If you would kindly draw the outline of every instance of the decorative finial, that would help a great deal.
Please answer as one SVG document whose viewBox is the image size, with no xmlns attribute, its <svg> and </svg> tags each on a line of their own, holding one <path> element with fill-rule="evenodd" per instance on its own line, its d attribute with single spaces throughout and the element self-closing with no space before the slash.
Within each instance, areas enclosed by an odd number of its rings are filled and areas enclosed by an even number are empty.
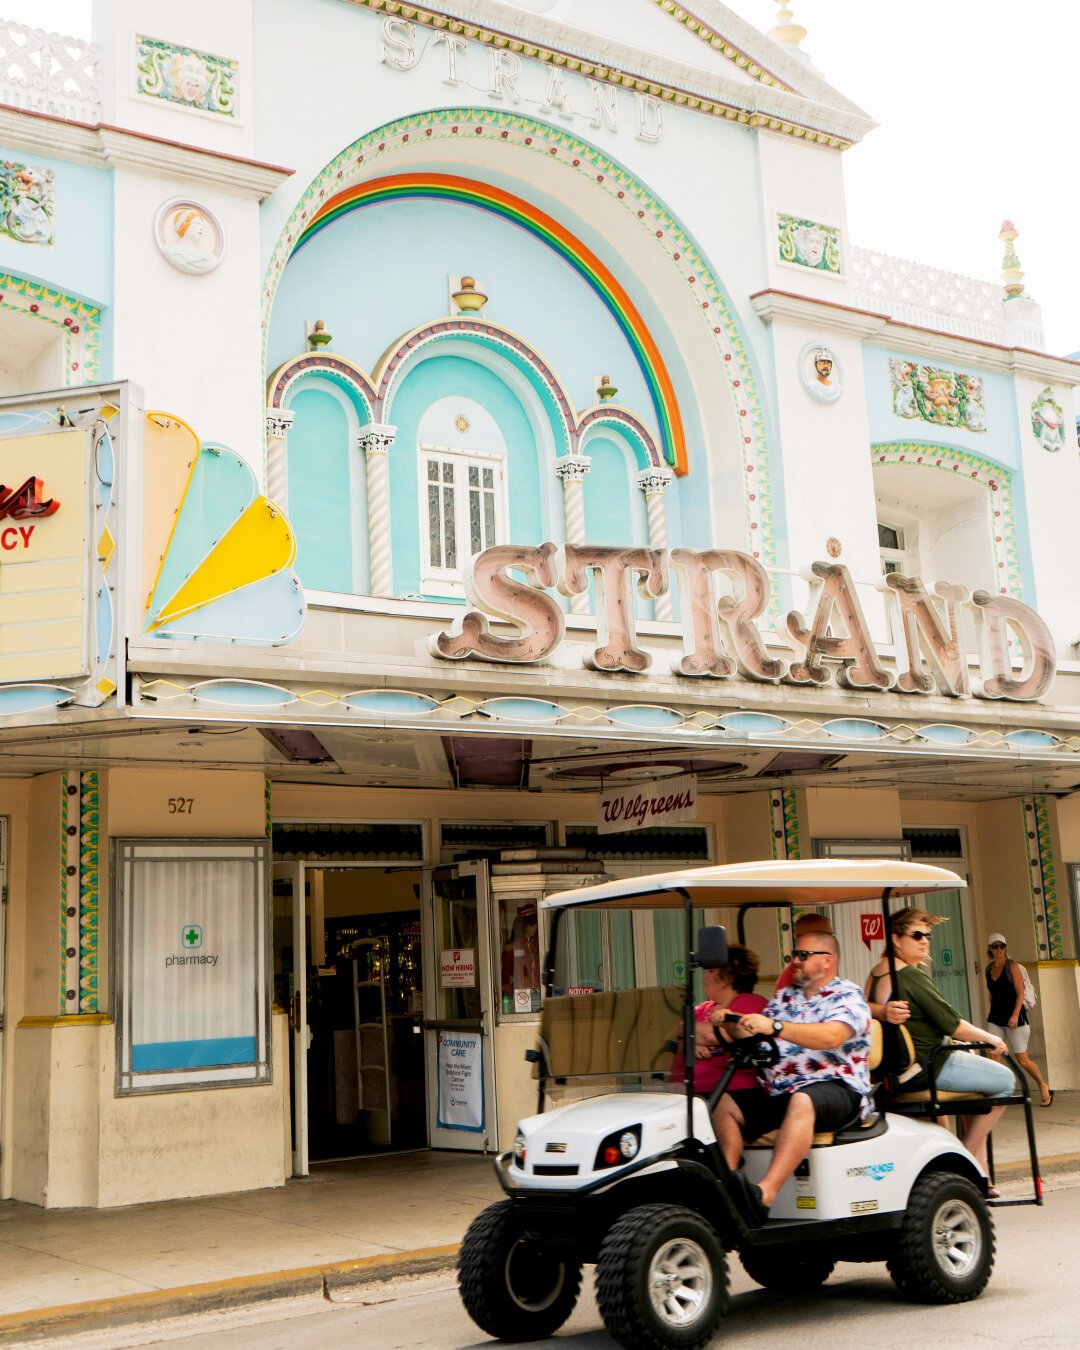
<svg viewBox="0 0 1080 1350">
<path fill-rule="evenodd" d="M 597 396 L 601 402 L 609 401 L 615 398 L 618 393 L 618 388 L 614 386 L 609 375 L 602 375 L 596 389 Z"/>
<path fill-rule="evenodd" d="M 312 351 L 317 351 L 331 343 L 332 336 L 326 329 L 324 321 L 318 319 L 310 327 L 307 338 L 309 347 Z"/>
<path fill-rule="evenodd" d="M 777 24 L 767 33 L 769 38 L 780 45 L 797 50 L 807 31 L 804 27 L 794 22 L 794 16 L 790 7 L 789 0 L 773 0 L 778 5 Z"/>
<path fill-rule="evenodd" d="M 470 276 L 461 276 L 460 289 L 452 293 L 452 298 L 460 312 L 481 313 L 488 299 L 488 295 L 476 289 L 476 280 Z"/>
<path fill-rule="evenodd" d="M 836 536 L 830 536 L 826 541 L 826 552 L 829 557 L 833 559 L 840 558 L 842 551 L 842 543 Z"/>
<path fill-rule="evenodd" d="M 1020 262 L 1013 243 L 1019 234 L 1015 226 L 1010 220 L 1004 220 L 998 236 L 1005 243 L 1005 253 L 1002 266 L 1002 281 L 1007 298 L 1024 294 L 1023 272 L 1020 267 Z"/>
</svg>

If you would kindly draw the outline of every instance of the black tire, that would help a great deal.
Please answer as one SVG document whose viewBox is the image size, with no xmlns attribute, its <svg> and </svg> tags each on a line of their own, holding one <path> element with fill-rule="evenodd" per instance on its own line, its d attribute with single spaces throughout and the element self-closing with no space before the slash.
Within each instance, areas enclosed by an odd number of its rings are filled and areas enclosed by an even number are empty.
<svg viewBox="0 0 1080 1350">
<path fill-rule="evenodd" d="M 611 1227 L 601 1246 L 596 1268 L 596 1298 L 608 1333 L 627 1350 L 700 1350 L 710 1342 L 728 1307 L 728 1275 L 725 1253 L 715 1229 L 691 1209 L 656 1202 L 631 1209 Z"/>
<path fill-rule="evenodd" d="M 984 1291 L 993 1270 L 995 1244 L 994 1232 L 987 1202 L 972 1182 L 955 1174 L 937 1172 L 922 1175 L 912 1189 L 895 1251 L 888 1262 L 888 1270 L 899 1291 L 911 1301 L 934 1304 L 954 1304 L 974 1299 Z"/>
<path fill-rule="evenodd" d="M 473 1220 L 464 1238 L 458 1261 L 458 1284 L 465 1309 L 478 1326 L 492 1336 L 505 1341 L 529 1341 L 546 1339 L 565 1323 L 576 1303 L 581 1284 L 581 1264 L 570 1249 L 546 1248 L 524 1236 L 514 1214 L 511 1200 L 493 1203 Z"/>
<path fill-rule="evenodd" d="M 799 1246 L 770 1246 L 765 1249 L 752 1249 L 740 1253 L 741 1262 L 748 1276 L 764 1288 L 793 1295 L 806 1295 L 820 1288 L 829 1278 L 835 1267 L 836 1259 L 824 1251 L 818 1252 L 809 1243 Z"/>
</svg>

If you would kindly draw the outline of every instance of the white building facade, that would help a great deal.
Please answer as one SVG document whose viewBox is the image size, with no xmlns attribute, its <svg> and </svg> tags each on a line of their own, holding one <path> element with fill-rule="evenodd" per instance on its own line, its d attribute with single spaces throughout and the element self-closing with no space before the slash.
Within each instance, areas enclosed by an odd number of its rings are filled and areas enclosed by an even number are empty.
<svg viewBox="0 0 1080 1350">
<path fill-rule="evenodd" d="M 883 854 L 940 861 L 965 876 L 935 933 L 934 974 L 966 1017 L 984 1018 L 984 935 L 1000 928 L 1039 986 L 1034 1045 L 1055 1088 L 1080 1085 L 1075 873 L 1080 866 L 1080 631 L 1063 506 L 1080 492 L 1072 400 L 1080 364 L 1044 352 L 1038 307 L 1025 295 L 1006 222 L 1004 283 L 982 283 L 869 252 L 849 236 L 843 154 L 874 127 L 790 45 L 764 37 L 713 0 L 564 0 L 408 5 L 392 0 L 259 0 L 222 5 L 96 0 L 94 45 L 7 28 L 23 54 L 0 74 L 0 458 L 0 752 L 5 896 L 0 944 L 0 1195 L 49 1206 L 103 1206 L 280 1184 L 321 1158 L 407 1147 L 503 1148 L 534 1097 L 521 1052 L 535 1039 L 541 997 L 539 896 L 595 873 L 782 856 Z M 586 991 L 678 976 L 672 933 L 624 918 L 583 933 L 567 985 Z M 845 971 L 860 981 L 877 950 L 854 918 L 843 932 Z M 771 979 L 785 956 L 786 931 L 763 923 L 748 935 Z"/>
</svg>

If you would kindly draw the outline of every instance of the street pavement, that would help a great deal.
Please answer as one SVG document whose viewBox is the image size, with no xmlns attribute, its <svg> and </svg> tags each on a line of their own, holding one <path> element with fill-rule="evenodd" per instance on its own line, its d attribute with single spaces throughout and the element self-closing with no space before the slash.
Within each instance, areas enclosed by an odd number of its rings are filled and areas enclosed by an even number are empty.
<svg viewBox="0 0 1080 1350">
<path fill-rule="evenodd" d="M 1034 1347 L 1040 1350 L 1073 1350 L 1080 1342 L 1071 1290 L 1080 1254 L 1080 1173 L 1072 1172 L 1049 1180 L 1045 1205 L 994 1210 L 998 1243 L 996 1269 L 986 1293 L 974 1302 L 954 1307 L 927 1307 L 901 1302 L 882 1265 L 841 1264 L 819 1295 L 796 1300 L 765 1293 L 745 1275 L 737 1258 L 730 1258 L 733 1298 L 715 1345 L 726 1350 L 772 1350 L 786 1338 L 798 1344 L 828 1344 L 830 1350 L 866 1350 L 866 1346 L 950 1346 L 950 1350 Z M 127 1350 L 165 1343 L 202 1350 L 322 1350 L 329 1346 L 359 1345 L 368 1350 L 474 1350 L 493 1344 L 463 1313 L 452 1271 L 343 1289 L 331 1300 L 308 1298 L 245 1309 L 35 1342 L 52 1350 Z M 565 1350 L 609 1350 L 614 1344 L 604 1331 L 592 1294 L 592 1271 L 587 1267 L 581 1300 L 571 1319 L 556 1337 L 541 1343 Z"/>
</svg>

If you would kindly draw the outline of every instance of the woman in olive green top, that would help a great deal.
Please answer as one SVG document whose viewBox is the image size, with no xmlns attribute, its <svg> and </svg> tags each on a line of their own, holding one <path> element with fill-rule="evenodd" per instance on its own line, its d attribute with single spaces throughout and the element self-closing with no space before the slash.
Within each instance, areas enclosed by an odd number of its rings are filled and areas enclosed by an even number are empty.
<svg viewBox="0 0 1080 1350">
<path fill-rule="evenodd" d="M 929 958 L 930 929 L 944 918 L 910 907 L 891 914 L 889 924 L 896 966 L 896 999 L 890 999 L 889 963 L 884 958 L 873 968 L 865 989 L 872 1013 L 878 1020 L 904 1021 L 911 1036 L 919 1066 L 926 1065 L 931 1050 L 947 1037 L 961 1041 L 990 1043 L 998 1055 L 1007 1049 L 1001 1038 L 962 1019 L 933 984 L 928 974 L 920 968 Z M 957 1047 L 937 1060 L 936 1083 L 941 1091 L 975 1093 L 995 1097 L 1012 1095 L 1016 1088 L 1013 1072 L 1003 1063 Z M 985 1114 L 966 1118 L 963 1142 L 987 1171 L 986 1140 L 1005 1107 L 998 1105 Z M 925 1067 L 916 1074 L 902 1083 L 905 1091 L 920 1091 L 929 1086 Z"/>
</svg>

